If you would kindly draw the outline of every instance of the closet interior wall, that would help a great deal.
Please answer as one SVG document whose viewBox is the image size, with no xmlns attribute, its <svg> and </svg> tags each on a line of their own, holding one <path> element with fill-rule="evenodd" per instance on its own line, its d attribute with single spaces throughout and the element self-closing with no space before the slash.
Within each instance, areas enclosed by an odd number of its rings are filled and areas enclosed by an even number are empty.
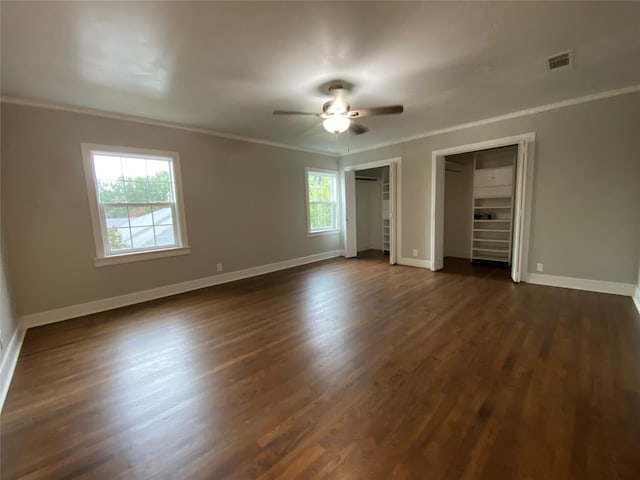
<svg viewBox="0 0 640 480">
<path fill-rule="evenodd" d="M 378 250 L 382 250 L 382 186 L 383 168 L 389 168 L 387 167 L 356 171 L 356 221 L 357 243 L 357 250 L 361 251 L 373 249 Z"/>
<path fill-rule="evenodd" d="M 470 258 L 471 254 L 470 248 L 472 235 L 472 225 L 471 220 L 473 213 L 473 186 L 474 152 L 446 156 L 445 173 L 445 203 L 444 226 L 444 257 Z"/>
</svg>

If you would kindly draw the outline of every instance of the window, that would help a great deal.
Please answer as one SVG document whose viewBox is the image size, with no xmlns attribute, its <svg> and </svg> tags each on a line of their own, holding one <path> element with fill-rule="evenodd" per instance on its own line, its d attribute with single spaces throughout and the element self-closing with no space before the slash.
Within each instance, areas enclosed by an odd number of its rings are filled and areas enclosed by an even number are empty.
<svg viewBox="0 0 640 480">
<path fill-rule="evenodd" d="M 306 173 L 307 179 L 307 195 L 308 229 L 308 234 L 316 234 L 330 232 L 334 232 L 338 229 L 337 224 L 337 173 L 333 171 L 315 170 L 307 169 Z"/>
<path fill-rule="evenodd" d="M 178 154 L 173 152 L 160 152 L 82 144 L 97 255 L 96 264 L 100 265 L 189 253 L 187 244 L 178 168 Z"/>
</svg>

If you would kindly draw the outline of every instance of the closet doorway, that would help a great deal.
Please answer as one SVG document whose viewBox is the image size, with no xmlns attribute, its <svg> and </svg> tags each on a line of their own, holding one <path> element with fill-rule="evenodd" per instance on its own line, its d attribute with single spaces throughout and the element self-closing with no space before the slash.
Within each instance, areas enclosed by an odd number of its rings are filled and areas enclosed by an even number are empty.
<svg viewBox="0 0 640 480">
<path fill-rule="evenodd" d="M 450 230 L 461 229 L 460 242 L 451 244 L 446 248 L 461 252 L 463 241 L 469 248 L 469 260 L 502 264 L 510 268 L 510 276 L 514 282 L 519 282 L 523 276 L 526 281 L 530 216 L 535 138 L 534 132 L 520 135 L 439 150 L 432 152 L 431 203 L 432 207 L 430 240 L 431 268 L 434 272 L 444 267 L 445 245 L 445 208 L 447 157 L 449 158 L 449 170 L 469 171 L 470 159 L 459 155 L 471 153 L 474 157 L 471 177 L 467 177 L 467 184 L 471 181 L 471 197 L 465 196 L 472 213 L 467 213 L 468 223 L 449 226 Z"/>
<path fill-rule="evenodd" d="M 355 175 L 356 203 L 356 244 L 358 253 L 369 250 L 376 250 L 388 255 L 390 251 L 389 189 L 389 167 L 384 166 L 372 169 L 357 171 Z"/>
<path fill-rule="evenodd" d="M 444 217 L 444 270 L 466 274 L 488 274 L 508 277 L 512 251 L 514 204 L 514 183 L 516 176 L 517 145 L 496 148 L 445 156 Z M 481 268 L 474 267 L 481 264 Z"/>
<path fill-rule="evenodd" d="M 398 241 L 399 209 L 398 180 L 400 168 L 400 158 L 388 160 L 345 168 L 344 177 L 345 191 L 345 257 L 349 258 L 358 256 L 358 252 L 376 251 L 389 256 L 389 264 L 395 264 L 397 260 L 396 250 Z"/>
</svg>

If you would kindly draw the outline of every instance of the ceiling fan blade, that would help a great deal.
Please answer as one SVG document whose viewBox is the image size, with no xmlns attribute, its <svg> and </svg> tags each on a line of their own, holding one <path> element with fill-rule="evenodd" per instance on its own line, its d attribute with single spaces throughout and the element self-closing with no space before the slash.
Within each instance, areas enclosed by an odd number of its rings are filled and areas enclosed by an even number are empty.
<svg viewBox="0 0 640 480">
<path fill-rule="evenodd" d="M 281 110 L 274 110 L 273 113 L 275 115 L 304 115 L 315 116 L 319 117 L 320 115 L 321 114 L 314 113 L 297 111 Z"/>
<path fill-rule="evenodd" d="M 304 138 L 309 137 L 315 135 L 320 135 L 327 132 L 322 128 L 322 123 L 321 121 L 319 122 L 314 122 L 314 124 L 310 127 L 301 132 L 298 136 L 301 138 Z"/>
<path fill-rule="evenodd" d="M 355 135 L 360 135 L 369 131 L 369 129 L 363 125 L 352 122 L 351 123 L 349 128 L 349 132 Z"/>
<path fill-rule="evenodd" d="M 404 107 L 401 105 L 391 105 L 393 106 L 388 106 L 354 109 L 349 111 L 350 118 L 359 118 L 369 116 L 380 115 L 399 114 L 404 111 Z"/>
</svg>

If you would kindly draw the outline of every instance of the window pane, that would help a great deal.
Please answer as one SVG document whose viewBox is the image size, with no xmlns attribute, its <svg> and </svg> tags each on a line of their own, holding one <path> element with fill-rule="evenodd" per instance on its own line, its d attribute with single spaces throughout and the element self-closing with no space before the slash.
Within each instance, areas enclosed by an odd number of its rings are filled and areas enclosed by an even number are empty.
<svg viewBox="0 0 640 480">
<path fill-rule="evenodd" d="M 155 226 L 156 244 L 158 246 L 173 246 L 176 244 L 174 234 L 173 226 L 168 225 Z"/>
<path fill-rule="evenodd" d="M 108 240 L 109 244 L 108 247 L 109 251 L 114 251 L 131 249 L 131 242 L 130 231 L 128 227 L 120 228 L 113 226 L 107 228 Z"/>
<path fill-rule="evenodd" d="M 172 209 L 170 207 L 162 206 L 153 206 L 153 221 L 154 225 L 173 225 Z"/>
<path fill-rule="evenodd" d="M 127 207 L 105 207 L 105 217 L 107 228 L 108 247 L 109 251 L 114 251 L 132 248 L 129 228 L 129 222 L 127 214 Z"/>
<path fill-rule="evenodd" d="M 128 228 L 129 226 L 129 221 L 128 216 L 127 207 L 115 207 L 105 206 L 105 218 L 107 227 Z"/>
<path fill-rule="evenodd" d="M 94 168 L 97 180 L 116 180 L 121 179 L 123 175 L 119 156 L 103 155 L 93 155 Z"/>
<path fill-rule="evenodd" d="M 335 178 L 334 174 L 322 174 L 309 172 L 308 185 L 309 183 L 309 201 L 324 201 L 329 202 L 333 201 L 333 194 Z"/>
<path fill-rule="evenodd" d="M 125 186 L 123 181 L 98 181 L 98 191 L 99 201 L 102 203 L 121 203 L 126 202 Z"/>
<path fill-rule="evenodd" d="M 130 226 L 134 227 L 145 226 L 153 226 L 153 221 L 152 210 L 151 206 L 128 206 L 128 212 L 129 216 Z"/>
<path fill-rule="evenodd" d="M 324 227 L 332 228 L 334 227 L 333 220 L 333 206 L 330 204 L 325 204 L 323 205 L 322 206 L 322 222 Z"/>
<path fill-rule="evenodd" d="M 333 204 L 326 204 L 310 204 L 310 226 L 311 230 L 327 229 L 331 229 L 335 227 L 333 223 Z"/>
<path fill-rule="evenodd" d="M 124 181 L 127 202 L 134 203 L 149 202 L 149 198 L 148 187 L 147 183 L 145 179 L 137 181 Z"/>
<path fill-rule="evenodd" d="M 173 201 L 173 196 L 171 190 L 171 185 L 168 183 L 158 183 L 154 182 L 149 184 L 149 189 L 151 201 L 160 201 L 162 202 Z"/>
<path fill-rule="evenodd" d="M 150 227 L 131 227 L 131 236 L 133 248 L 149 248 L 155 246 L 155 240 L 154 231 L 153 227 L 149 226 Z"/>
<path fill-rule="evenodd" d="M 146 166 L 147 160 L 142 158 L 138 158 L 122 157 L 122 163 L 123 175 L 126 180 L 134 180 L 138 179 L 143 180 L 147 178 L 147 173 Z"/>
<path fill-rule="evenodd" d="M 169 161 L 161 160 L 147 160 L 146 169 L 147 167 L 147 175 L 150 182 L 163 182 L 168 183 L 171 181 L 170 172 L 170 166 Z"/>
</svg>

